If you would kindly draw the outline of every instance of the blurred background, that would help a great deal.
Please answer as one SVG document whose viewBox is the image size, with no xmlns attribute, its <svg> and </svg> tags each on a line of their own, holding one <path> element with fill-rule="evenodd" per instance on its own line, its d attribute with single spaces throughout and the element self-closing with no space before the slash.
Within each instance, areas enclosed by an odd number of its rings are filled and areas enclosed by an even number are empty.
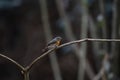
<svg viewBox="0 0 120 80">
<path fill-rule="evenodd" d="M 120 39 L 120 26 L 119 22 L 120 16 L 120 10 L 119 8 L 120 0 L 0 0 L 0 53 L 10 57 L 22 65 L 25 66 L 29 65 L 35 58 L 41 55 L 43 50 L 48 42 L 53 38 L 57 36 L 62 36 L 62 43 L 64 43 L 89 37 L 90 38 L 96 38 L 105 39 L 103 38 L 112 39 Z M 35 64 L 32 68 L 30 72 L 30 80 L 120 80 L 120 48 L 120 42 L 85 42 L 79 44 L 67 46 L 57 50 L 55 54 L 51 54 L 43 58 Z M 18 67 L 6 60 L 0 57 L 0 80 L 23 80 L 23 76 L 20 71 Z"/>
</svg>

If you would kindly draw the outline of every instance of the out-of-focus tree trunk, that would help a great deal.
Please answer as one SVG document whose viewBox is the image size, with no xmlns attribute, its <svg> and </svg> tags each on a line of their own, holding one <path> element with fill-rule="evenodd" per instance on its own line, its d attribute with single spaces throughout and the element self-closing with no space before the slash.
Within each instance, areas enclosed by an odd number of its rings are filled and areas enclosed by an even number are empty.
<svg viewBox="0 0 120 80">
<path fill-rule="evenodd" d="M 112 54 L 113 54 L 113 61 L 114 59 L 113 63 L 113 67 L 112 65 L 113 69 L 115 76 L 114 76 L 116 80 L 119 80 L 120 78 L 120 53 L 119 55 L 120 51 L 120 48 L 119 50 L 120 46 L 120 43 L 113 43 L 115 44 L 114 51 Z M 120 5 L 119 7 L 120 1 L 118 0 L 114 0 L 117 1 L 115 5 L 114 3 L 114 9 L 116 9 L 117 13 L 115 14 L 118 14 L 116 20 L 117 18 L 116 23 L 116 33 L 115 31 L 116 35 L 115 33 L 116 38 L 120 38 L 120 32 L 119 34 L 120 30 L 119 32 L 120 27 L 119 22 L 120 18 L 119 13 L 120 15 Z M 115 27 L 114 25 L 113 27 Z M 116 6 L 116 7 L 115 8 L 115 6 Z"/>
</svg>

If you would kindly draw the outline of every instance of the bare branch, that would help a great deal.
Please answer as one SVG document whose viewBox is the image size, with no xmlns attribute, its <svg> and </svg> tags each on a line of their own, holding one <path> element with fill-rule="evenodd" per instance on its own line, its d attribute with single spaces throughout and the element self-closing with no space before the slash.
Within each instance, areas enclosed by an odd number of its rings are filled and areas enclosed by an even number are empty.
<svg viewBox="0 0 120 80">
<path fill-rule="evenodd" d="M 102 62 L 102 65 L 100 70 L 98 73 L 94 78 L 93 80 L 100 80 L 100 78 L 102 78 L 102 76 L 104 76 L 105 75 L 105 64 L 108 61 L 109 58 L 109 55 L 107 54 L 105 54 Z M 105 78 L 104 80 L 106 80 Z M 104 77 L 103 77 L 104 78 Z"/>
<path fill-rule="evenodd" d="M 65 43 L 59 46 L 49 50 L 41 55 L 42 56 L 37 57 L 35 60 L 34 59 L 28 67 L 27 65 L 27 69 L 29 69 L 30 70 L 33 65 L 39 60 L 44 57 L 48 54 L 56 50 L 57 49 L 67 46 L 73 44 L 78 43 L 91 41 L 104 42 L 120 42 L 120 39 L 96 39 L 86 38 L 84 39 L 78 40 Z M 10 61 L 20 68 L 20 69 L 24 70 L 25 68 L 17 62 L 14 60 L 2 54 L 0 54 L 0 56 Z"/>
<path fill-rule="evenodd" d="M 17 66 L 23 71 L 25 71 L 29 72 L 29 71 L 36 62 L 40 60 L 40 59 L 44 57 L 50 53 L 56 50 L 57 49 L 67 46 L 72 44 L 84 42 L 92 41 L 96 42 L 94 41 L 101 42 L 120 42 L 120 39 L 94 39 L 90 38 L 86 38 L 84 39 L 73 41 L 66 43 L 63 44 L 59 46 L 49 50 L 41 55 L 41 56 L 38 57 L 29 64 L 31 65 L 28 65 L 28 66 L 24 68 L 24 67 L 14 60 L 2 54 L 0 54 L 0 56 L 8 60 L 13 63 Z M 103 72 L 103 69 L 101 69 L 100 73 L 100 75 L 102 70 Z M 24 73 L 24 75 L 25 75 L 25 74 Z"/>
<path fill-rule="evenodd" d="M 86 38 L 84 39 L 73 41 L 66 43 L 63 44 L 59 46 L 49 50 L 41 55 L 41 56 L 38 57 L 34 60 L 33 60 L 29 66 L 26 67 L 30 70 L 31 68 L 36 62 L 50 53 L 56 50 L 57 49 L 67 46 L 73 44 L 78 43 L 91 41 L 104 42 L 120 42 L 120 39 L 96 39 Z"/>
<path fill-rule="evenodd" d="M 24 70 L 24 67 L 14 60 L 9 57 L 6 56 L 2 54 L 0 54 L 0 56 L 7 60 L 8 60 L 17 66 L 22 70 Z"/>
<path fill-rule="evenodd" d="M 57 49 L 56 47 L 54 48 L 49 50 L 41 55 L 31 62 L 29 66 L 25 67 L 29 70 L 30 70 L 34 64 L 42 58 L 49 54 L 50 53 Z"/>
<path fill-rule="evenodd" d="M 120 42 L 120 39 L 96 39 L 88 38 L 84 38 L 86 39 L 82 39 L 74 41 L 73 41 L 66 43 L 63 44 L 58 47 L 59 48 L 73 44 L 78 43 L 91 41 L 98 42 Z"/>
</svg>

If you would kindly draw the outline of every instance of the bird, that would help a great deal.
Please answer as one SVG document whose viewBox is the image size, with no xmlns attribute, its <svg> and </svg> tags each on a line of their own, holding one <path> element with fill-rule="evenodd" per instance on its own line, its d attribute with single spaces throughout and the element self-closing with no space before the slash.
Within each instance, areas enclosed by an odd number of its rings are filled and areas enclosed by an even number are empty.
<svg viewBox="0 0 120 80">
<path fill-rule="evenodd" d="M 48 42 L 46 46 L 43 50 L 43 52 L 45 52 L 53 48 L 58 47 L 61 43 L 62 38 L 60 37 L 56 37 L 54 38 L 50 41 Z"/>
<path fill-rule="evenodd" d="M 48 42 L 47 45 L 47 46 L 54 45 L 59 46 L 61 42 L 62 38 L 60 37 L 55 37 L 55 38 Z"/>
</svg>

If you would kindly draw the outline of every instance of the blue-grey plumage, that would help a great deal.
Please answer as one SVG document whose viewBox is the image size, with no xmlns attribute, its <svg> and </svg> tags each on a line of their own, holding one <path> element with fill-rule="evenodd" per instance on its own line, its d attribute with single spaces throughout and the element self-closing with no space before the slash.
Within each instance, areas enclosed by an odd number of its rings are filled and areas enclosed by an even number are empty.
<svg viewBox="0 0 120 80">
<path fill-rule="evenodd" d="M 48 46 L 55 44 L 56 46 L 60 45 L 60 43 L 62 39 L 61 37 L 56 37 L 50 41 L 47 45 Z"/>
<path fill-rule="evenodd" d="M 43 52 L 46 52 L 47 51 L 60 45 L 62 38 L 60 37 L 56 37 L 53 39 L 49 42 L 48 42 L 47 46 L 43 49 Z"/>
</svg>

